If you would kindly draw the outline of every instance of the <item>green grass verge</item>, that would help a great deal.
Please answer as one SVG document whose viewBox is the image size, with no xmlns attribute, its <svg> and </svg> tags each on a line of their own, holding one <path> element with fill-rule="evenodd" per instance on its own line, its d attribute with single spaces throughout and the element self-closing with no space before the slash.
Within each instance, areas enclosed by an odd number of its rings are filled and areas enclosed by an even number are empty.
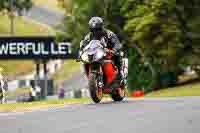
<svg viewBox="0 0 200 133">
<path fill-rule="evenodd" d="M 80 63 L 79 63 L 74 60 L 66 60 L 62 66 L 60 70 L 50 77 L 54 80 L 56 86 L 57 86 L 62 82 L 67 79 L 68 79 L 74 75 L 72 74 L 76 74 L 75 73 L 80 71 Z"/>
<path fill-rule="evenodd" d="M 30 88 L 19 88 L 14 91 L 7 91 L 5 94 L 7 98 L 14 98 L 15 99 L 18 95 L 29 94 L 30 92 Z"/>
<path fill-rule="evenodd" d="M 21 111 L 30 111 L 36 108 L 46 108 L 51 107 L 62 106 L 66 104 L 72 104 L 87 103 L 92 101 L 88 98 L 82 98 L 80 99 L 70 99 L 54 100 L 40 101 L 36 102 L 22 103 L 18 103 L 4 104 L 0 105 L 0 112 L 4 112 Z"/>
<path fill-rule="evenodd" d="M 55 33 L 54 30 L 48 27 L 34 22 L 28 19 L 23 19 L 23 17 L 15 17 L 14 24 L 15 22 L 15 35 L 18 36 L 36 36 L 49 35 L 50 33 L 54 34 Z M 0 36 L 8 36 L 10 33 L 10 21 L 7 15 L 4 15 L 0 14 Z"/>
<path fill-rule="evenodd" d="M 169 88 L 157 91 L 152 92 L 146 95 L 146 97 L 171 97 L 186 96 L 200 96 L 200 83 L 194 83 L 192 84 L 186 85 L 174 87 L 173 88 Z"/>
</svg>

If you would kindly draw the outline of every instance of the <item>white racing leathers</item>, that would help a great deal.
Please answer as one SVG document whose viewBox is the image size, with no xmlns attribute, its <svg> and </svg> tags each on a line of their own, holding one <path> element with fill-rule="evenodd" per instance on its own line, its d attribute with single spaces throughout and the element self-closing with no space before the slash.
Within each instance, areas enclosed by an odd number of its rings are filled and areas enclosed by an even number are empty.
<svg viewBox="0 0 200 133">
<path fill-rule="evenodd" d="M 121 52 L 120 57 L 121 55 L 121 62 L 120 73 L 122 77 L 121 77 L 124 82 L 125 85 L 127 85 L 128 71 L 128 59 L 124 54 L 124 52 Z"/>
<path fill-rule="evenodd" d="M 127 80 L 128 74 L 128 58 L 123 58 L 122 61 L 122 68 L 121 73 L 123 77 L 123 78 Z"/>
</svg>

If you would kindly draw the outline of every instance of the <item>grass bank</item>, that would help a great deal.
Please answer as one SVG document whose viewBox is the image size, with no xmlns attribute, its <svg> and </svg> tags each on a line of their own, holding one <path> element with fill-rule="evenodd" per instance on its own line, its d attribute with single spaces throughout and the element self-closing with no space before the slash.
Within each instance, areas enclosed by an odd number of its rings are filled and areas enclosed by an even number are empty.
<svg viewBox="0 0 200 133">
<path fill-rule="evenodd" d="M 23 19 L 23 17 L 15 17 L 14 24 L 15 22 L 15 35 L 18 36 L 36 36 L 49 35 L 51 32 L 52 34 L 54 33 L 53 29 L 50 28 L 46 26 L 44 26 L 40 24 L 39 24 L 27 19 Z M 6 36 L 10 35 L 10 21 L 8 16 L 6 15 L 4 15 L 0 14 L 0 36 Z"/>
<path fill-rule="evenodd" d="M 35 102 L 25 103 L 18 103 L 4 104 L 0 105 L 0 112 L 14 112 L 19 111 L 19 112 L 23 111 L 27 112 L 25 111 L 31 111 L 35 109 L 41 109 L 51 107 L 56 107 L 63 106 L 67 104 L 73 104 L 88 103 L 93 102 L 88 98 L 82 98 L 80 99 L 71 99 L 55 100 L 51 100 Z"/>
<path fill-rule="evenodd" d="M 181 86 L 177 86 L 175 87 L 165 89 L 152 92 L 146 95 L 146 97 L 172 97 L 187 96 L 200 96 L 200 82 L 196 83 L 194 83 L 186 85 Z"/>
</svg>

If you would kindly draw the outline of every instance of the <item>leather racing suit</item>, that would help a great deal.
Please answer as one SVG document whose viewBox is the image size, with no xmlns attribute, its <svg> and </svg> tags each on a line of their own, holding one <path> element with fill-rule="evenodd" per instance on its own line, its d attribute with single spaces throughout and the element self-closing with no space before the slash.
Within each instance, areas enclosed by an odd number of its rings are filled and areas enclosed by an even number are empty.
<svg viewBox="0 0 200 133">
<path fill-rule="evenodd" d="M 122 45 L 119 40 L 116 34 L 111 31 L 107 29 L 104 29 L 103 32 L 97 33 L 93 34 L 95 33 L 90 32 L 85 36 L 84 40 L 81 41 L 80 46 L 80 51 L 82 51 L 85 46 L 92 40 L 100 40 L 100 41 L 105 43 L 102 43 L 106 45 L 105 48 L 111 49 L 114 53 L 117 52 L 121 53 L 113 56 L 114 63 L 117 67 L 120 73 L 120 78 L 122 83 L 125 84 L 124 82 L 125 78 L 126 80 L 127 74 L 124 73 L 124 70 L 122 70 L 124 67 L 124 62 L 123 60 L 124 54 L 121 49 L 122 49 Z"/>
</svg>

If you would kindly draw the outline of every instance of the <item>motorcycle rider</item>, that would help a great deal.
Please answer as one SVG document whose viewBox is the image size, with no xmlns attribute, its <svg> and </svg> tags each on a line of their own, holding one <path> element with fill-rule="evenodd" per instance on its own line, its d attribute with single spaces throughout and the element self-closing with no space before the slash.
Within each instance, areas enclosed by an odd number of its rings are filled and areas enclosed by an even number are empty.
<svg viewBox="0 0 200 133">
<path fill-rule="evenodd" d="M 103 44 L 107 46 L 104 46 L 104 47 L 111 50 L 115 53 L 121 53 L 119 54 L 113 54 L 115 55 L 113 59 L 116 66 L 117 66 L 120 73 L 120 78 L 122 86 L 123 85 L 127 84 L 126 83 L 127 72 L 123 71 L 126 70 L 123 68 L 128 67 L 126 62 L 125 64 L 123 59 L 124 55 L 124 52 L 122 52 L 122 45 L 119 40 L 116 34 L 109 30 L 104 28 L 104 23 L 102 18 L 100 17 L 93 17 L 89 20 L 89 24 L 88 22 L 90 32 L 85 36 L 84 40 L 81 41 L 80 46 L 80 53 L 81 53 L 85 46 L 92 40 L 101 40 L 99 41 L 104 42 Z"/>
</svg>

